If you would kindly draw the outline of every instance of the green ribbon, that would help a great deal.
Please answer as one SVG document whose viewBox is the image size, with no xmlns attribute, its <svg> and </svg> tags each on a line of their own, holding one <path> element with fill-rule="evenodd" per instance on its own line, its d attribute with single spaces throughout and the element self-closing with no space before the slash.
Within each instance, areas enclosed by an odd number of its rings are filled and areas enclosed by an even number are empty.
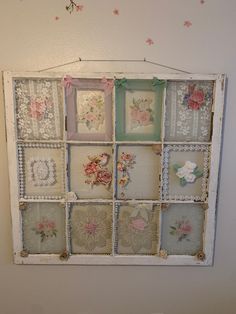
<svg viewBox="0 0 236 314">
<path fill-rule="evenodd" d="M 154 77 L 152 81 L 152 86 L 157 87 L 162 86 L 160 87 L 165 87 L 166 85 L 166 80 L 160 80 L 156 77 Z"/>
<path fill-rule="evenodd" d="M 116 79 L 115 82 L 115 86 L 118 88 L 122 87 L 125 88 L 127 87 L 127 79 L 125 78 L 121 78 L 123 79 Z"/>
</svg>

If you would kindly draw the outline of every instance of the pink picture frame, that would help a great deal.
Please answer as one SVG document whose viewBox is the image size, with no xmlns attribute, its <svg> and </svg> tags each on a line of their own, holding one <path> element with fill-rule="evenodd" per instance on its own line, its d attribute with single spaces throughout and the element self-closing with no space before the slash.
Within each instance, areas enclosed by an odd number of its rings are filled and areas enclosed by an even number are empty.
<svg viewBox="0 0 236 314">
<path fill-rule="evenodd" d="M 63 81 L 63 84 L 65 88 L 66 107 L 67 119 L 67 140 L 90 141 L 112 141 L 112 92 L 114 84 L 113 80 L 104 78 L 100 79 L 74 79 L 69 76 L 66 76 Z M 95 128 L 87 128 L 87 131 L 79 131 L 77 119 L 78 115 L 78 109 L 81 105 L 78 101 L 78 96 L 80 92 L 85 94 L 86 98 L 86 91 L 91 94 L 92 93 L 97 93 L 101 99 L 103 108 L 102 114 L 104 115 L 103 124 L 103 131 L 96 130 Z M 85 122 L 85 130 L 87 125 Z"/>
</svg>

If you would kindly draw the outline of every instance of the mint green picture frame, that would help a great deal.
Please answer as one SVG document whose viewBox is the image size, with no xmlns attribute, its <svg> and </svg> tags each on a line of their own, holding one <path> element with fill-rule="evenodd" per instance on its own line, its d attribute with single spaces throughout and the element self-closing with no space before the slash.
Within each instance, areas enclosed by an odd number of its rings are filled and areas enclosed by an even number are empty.
<svg viewBox="0 0 236 314">
<path fill-rule="evenodd" d="M 154 77 L 152 80 L 148 79 L 125 79 L 127 78 L 119 79 L 115 80 L 115 90 L 116 112 L 116 141 L 161 141 L 161 137 L 162 127 L 161 128 L 162 120 L 162 109 L 164 90 L 166 85 L 166 81 L 158 79 Z M 126 102 L 126 91 L 151 91 L 155 92 L 154 115 L 154 133 L 126 133 L 126 116 L 125 112 Z"/>
</svg>

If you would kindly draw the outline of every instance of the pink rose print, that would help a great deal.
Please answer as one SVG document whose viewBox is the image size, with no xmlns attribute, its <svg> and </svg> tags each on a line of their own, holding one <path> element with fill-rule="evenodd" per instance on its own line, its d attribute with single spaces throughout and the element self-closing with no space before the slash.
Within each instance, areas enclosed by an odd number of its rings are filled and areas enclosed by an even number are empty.
<svg viewBox="0 0 236 314">
<path fill-rule="evenodd" d="M 29 107 L 29 116 L 32 118 L 37 119 L 41 119 L 44 115 L 46 111 L 47 107 L 51 105 L 50 102 L 48 102 L 47 98 L 44 99 L 40 97 L 36 97 L 31 100 Z"/>
<path fill-rule="evenodd" d="M 203 90 L 202 89 L 198 89 L 197 90 L 196 85 L 189 85 L 188 90 L 188 94 L 185 95 L 184 98 L 183 104 L 188 106 L 188 108 L 194 110 L 198 110 L 204 105 L 205 105 L 206 98 Z"/>
<path fill-rule="evenodd" d="M 112 181 L 112 174 L 110 170 L 106 167 L 109 161 L 110 157 L 110 155 L 106 153 L 102 153 L 101 155 L 92 156 L 88 156 L 88 159 L 91 161 L 83 166 L 85 175 L 89 178 L 85 180 L 85 184 L 90 184 L 91 188 L 95 185 L 103 185 L 108 189 L 109 189 Z"/>
<path fill-rule="evenodd" d="M 132 169 L 135 163 L 136 163 L 134 159 L 135 159 L 135 155 L 123 152 L 122 152 L 120 156 L 120 158 L 117 163 L 117 170 L 121 173 L 121 177 L 118 182 L 118 183 L 121 187 L 123 190 L 127 186 L 130 181 L 130 176 L 129 172 L 131 168 Z M 125 196 L 124 190 L 121 194 L 123 198 L 124 195 Z"/>
<path fill-rule="evenodd" d="M 147 225 L 147 223 L 141 218 L 135 218 L 137 219 L 133 219 L 130 225 L 130 228 L 134 229 L 132 230 L 140 231 L 144 231 L 144 230 Z"/>
<path fill-rule="evenodd" d="M 140 111 L 138 114 L 138 120 L 141 125 L 145 126 L 149 125 L 151 117 L 151 116 L 150 112 L 146 111 Z"/>
<path fill-rule="evenodd" d="M 147 126 L 153 124 L 154 120 L 154 113 L 152 108 L 151 107 L 152 102 L 153 104 L 153 99 L 149 98 L 133 98 L 132 105 L 131 103 L 130 107 L 131 129 L 133 129 L 137 128 L 141 126 Z"/>
<path fill-rule="evenodd" d="M 171 225 L 170 228 L 171 229 L 169 233 L 177 238 L 178 241 L 181 241 L 185 239 L 185 240 L 190 241 L 189 237 L 192 231 L 192 226 L 189 220 L 185 219 L 185 217 L 184 216 L 181 220 L 177 220 L 174 225 Z"/>
<path fill-rule="evenodd" d="M 84 166 L 84 170 L 86 175 L 89 176 L 92 174 L 97 173 L 97 172 L 99 168 L 97 163 L 95 162 L 91 162 L 85 165 Z"/>
<path fill-rule="evenodd" d="M 102 184 L 103 185 L 110 185 L 110 184 L 112 180 L 112 176 L 110 171 L 106 170 L 102 170 L 98 172 L 97 171 L 97 175 L 96 180 L 97 182 Z"/>
<path fill-rule="evenodd" d="M 57 235 L 58 230 L 56 229 L 56 225 L 54 221 L 48 220 L 48 219 L 43 217 L 41 221 L 35 224 L 37 225 L 33 228 L 31 229 L 36 233 L 34 234 L 40 235 L 41 239 L 41 242 L 43 242 L 49 238 L 54 237 L 58 236 Z"/>
<path fill-rule="evenodd" d="M 89 234 L 89 235 L 93 235 L 93 237 L 96 233 L 97 228 L 97 224 L 93 222 L 88 222 L 90 223 L 86 223 L 85 226 L 85 232 Z"/>
</svg>

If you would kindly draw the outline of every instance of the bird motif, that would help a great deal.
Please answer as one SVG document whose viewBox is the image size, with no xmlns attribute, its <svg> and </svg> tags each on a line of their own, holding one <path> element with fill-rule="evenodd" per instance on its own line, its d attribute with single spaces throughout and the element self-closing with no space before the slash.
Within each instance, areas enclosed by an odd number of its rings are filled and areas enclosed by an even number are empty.
<svg viewBox="0 0 236 314">
<path fill-rule="evenodd" d="M 94 162 L 101 166 L 103 166 L 107 165 L 108 161 L 109 161 L 110 155 L 106 153 L 102 153 L 101 155 L 92 156 L 88 156 L 88 159 L 92 162 Z"/>
</svg>

